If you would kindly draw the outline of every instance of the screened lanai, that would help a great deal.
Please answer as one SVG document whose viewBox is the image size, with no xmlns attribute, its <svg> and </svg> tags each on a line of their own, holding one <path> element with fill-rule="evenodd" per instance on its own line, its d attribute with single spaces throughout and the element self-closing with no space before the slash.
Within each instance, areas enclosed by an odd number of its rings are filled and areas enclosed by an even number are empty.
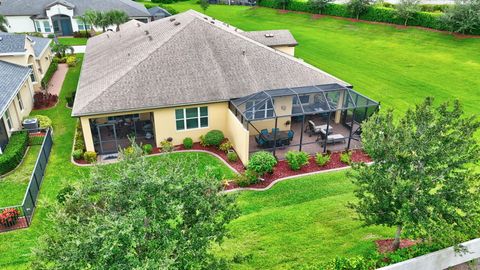
<svg viewBox="0 0 480 270">
<path fill-rule="evenodd" d="M 262 91 L 242 98 L 231 100 L 230 109 L 249 132 L 250 137 L 249 146 L 250 154 L 259 151 L 270 151 L 280 159 L 290 150 L 306 151 L 312 154 L 319 152 L 338 151 L 361 148 L 361 124 L 379 109 L 379 103 L 361 94 L 350 88 L 337 84 L 320 85 L 269 90 Z"/>
</svg>

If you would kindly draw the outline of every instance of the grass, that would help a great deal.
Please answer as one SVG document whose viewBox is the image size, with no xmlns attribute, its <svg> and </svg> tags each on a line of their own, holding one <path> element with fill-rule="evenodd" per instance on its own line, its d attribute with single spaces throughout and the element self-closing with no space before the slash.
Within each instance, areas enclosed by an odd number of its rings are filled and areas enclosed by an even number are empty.
<svg viewBox="0 0 480 270">
<path fill-rule="evenodd" d="M 86 45 L 88 39 L 86 38 L 81 38 L 63 37 L 58 37 L 59 43 L 66 45 L 73 46 L 79 46 Z"/>
<path fill-rule="evenodd" d="M 402 113 L 429 94 L 440 100 L 460 99 L 469 113 L 477 113 L 480 100 L 480 39 L 457 39 L 450 35 L 415 29 L 398 29 L 392 26 L 357 23 L 330 18 L 314 20 L 307 14 L 280 14 L 272 9 L 211 5 L 206 13 L 245 30 L 290 29 L 300 44 L 296 49 L 296 56 L 354 85 L 357 90 L 382 102 L 382 108 L 394 108 Z M 363 228 L 345 204 L 353 199 L 352 186 L 342 172 L 322 175 L 305 177 L 283 182 L 264 192 L 242 192 L 238 199 L 243 214 L 229 226 L 234 237 L 215 249 L 217 253 L 231 258 L 234 254 L 247 255 L 252 254 L 252 260 L 233 267 L 248 269 L 290 268 L 300 264 L 321 262 L 336 256 L 345 256 L 363 254 L 374 247 L 371 240 L 382 237 L 390 237 L 394 231 L 387 228 L 375 227 Z M 31 258 L 31 249 L 42 234 L 49 229 L 48 210 L 58 191 L 67 182 L 78 181 L 87 176 L 90 169 L 73 166 L 69 161 L 75 123 L 65 105 L 65 97 L 75 90 L 78 79 L 80 67 L 70 68 L 62 89 L 59 106 L 42 112 L 52 118 L 55 131 L 55 142 L 40 197 L 39 205 L 32 226 L 28 229 L 1 234 L 0 269 L 26 269 Z M 199 6 L 189 2 L 180 2 L 170 6 L 180 11 L 192 8 L 200 10 Z"/>
<path fill-rule="evenodd" d="M 252 256 L 251 260 L 238 264 L 234 264 L 234 269 L 290 269 L 303 264 L 315 264 L 324 262 L 338 256 L 351 256 L 365 254 L 375 249 L 373 240 L 393 236 L 393 230 L 385 227 L 363 227 L 360 221 L 354 219 L 355 215 L 352 210 L 346 207 L 347 203 L 354 200 L 353 187 L 343 171 L 327 174 L 304 177 L 293 180 L 281 182 L 268 191 L 262 192 L 242 192 L 238 198 L 238 202 L 242 212 L 240 217 L 229 225 L 231 237 L 216 249 L 217 254 L 229 258 L 238 255 L 246 257 Z"/>
<path fill-rule="evenodd" d="M 36 161 L 41 147 L 42 146 L 36 145 L 28 148 L 28 150 L 21 165 L 8 175 L 4 177 L 0 178 L 0 208 L 3 207 L 21 205 Z"/>
</svg>

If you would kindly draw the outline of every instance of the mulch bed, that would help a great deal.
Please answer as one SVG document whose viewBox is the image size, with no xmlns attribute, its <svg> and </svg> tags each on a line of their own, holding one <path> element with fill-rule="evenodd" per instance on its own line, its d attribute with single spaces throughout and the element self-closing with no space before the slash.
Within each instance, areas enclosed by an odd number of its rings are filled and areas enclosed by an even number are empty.
<svg viewBox="0 0 480 270">
<path fill-rule="evenodd" d="M 309 173 L 322 171 L 346 167 L 349 166 L 340 161 L 341 152 L 331 153 L 331 158 L 329 162 L 325 165 L 321 167 L 316 164 L 314 156 L 310 157 L 309 164 L 296 171 L 291 170 L 286 160 L 280 160 L 274 168 L 274 172 L 270 174 L 266 174 L 261 182 L 249 186 L 249 188 L 254 188 L 261 189 L 265 188 L 275 181 L 281 178 Z M 371 162 L 370 157 L 360 150 L 352 150 L 352 162 Z M 233 182 L 229 182 L 225 189 L 229 190 L 240 187 Z"/>
<path fill-rule="evenodd" d="M 15 225 L 7 227 L 6 226 L 0 225 L 0 233 L 23 228 L 27 228 L 28 227 L 27 222 L 25 218 L 26 217 L 20 217 Z"/>
<path fill-rule="evenodd" d="M 74 162 L 80 165 L 84 165 L 89 164 L 88 162 L 83 159 L 78 159 L 80 160 L 74 159 Z"/>
<path fill-rule="evenodd" d="M 384 240 L 379 240 L 375 241 L 376 246 L 379 253 L 386 253 L 393 252 L 392 246 L 394 239 L 382 239 Z M 418 241 L 411 240 L 407 239 L 401 239 L 400 242 L 400 249 L 407 248 L 412 246 L 418 243 Z"/>
</svg>

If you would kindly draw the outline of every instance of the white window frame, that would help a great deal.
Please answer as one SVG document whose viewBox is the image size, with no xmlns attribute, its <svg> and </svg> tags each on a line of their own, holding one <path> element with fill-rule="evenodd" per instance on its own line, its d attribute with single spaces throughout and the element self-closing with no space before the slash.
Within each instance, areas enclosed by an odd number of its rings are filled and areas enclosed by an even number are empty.
<svg viewBox="0 0 480 270">
<path fill-rule="evenodd" d="M 255 100 L 246 102 L 246 109 L 245 113 L 246 117 L 250 112 L 252 116 L 253 117 L 249 118 L 250 120 L 259 119 L 263 119 L 270 118 L 274 117 L 274 101 L 269 99 L 262 101 Z M 262 117 L 256 117 L 257 112 L 261 112 L 263 111 L 264 113 Z M 269 112 L 272 112 L 271 116 L 268 115 Z M 256 109 L 259 107 L 263 107 L 264 108 Z"/>
<path fill-rule="evenodd" d="M 28 67 L 31 68 L 30 79 L 31 77 L 32 83 L 36 83 L 37 82 L 36 77 L 34 72 L 34 68 L 33 64 L 29 64 Z"/>
<path fill-rule="evenodd" d="M 208 106 L 200 106 L 198 107 L 192 107 L 176 109 L 175 112 L 175 121 L 176 131 L 186 131 L 191 130 L 208 128 L 210 123 L 209 118 L 209 113 Z M 187 124 L 187 120 L 191 120 L 193 119 L 197 119 L 198 123 L 198 127 L 192 128 L 188 128 Z M 187 117 L 186 109 L 197 109 L 197 116 L 193 117 Z M 178 109 L 183 111 L 183 118 L 177 118 L 177 117 L 176 113 Z M 183 129 L 179 129 L 177 125 L 177 122 L 183 120 L 183 125 L 184 125 Z M 207 120 L 207 125 L 202 127 L 201 120 L 206 118 Z M 201 115 L 201 108 L 206 108 L 206 115 L 202 116 Z"/>
<path fill-rule="evenodd" d="M 19 105 L 21 111 L 23 112 L 25 108 L 23 102 L 22 98 L 21 97 L 20 93 L 17 93 L 17 97 Z"/>
<path fill-rule="evenodd" d="M 35 21 L 34 25 L 35 23 L 35 26 L 36 32 L 40 32 L 41 34 L 42 30 L 42 29 L 39 21 Z"/>
<path fill-rule="evenodd" d="M 43 23 L 44 31 L 47 33 L 53 32 L 51 30 L 52 28 L 49 21 L 43 21 Z"/>
<path fill-rule="evenodd" d="M 4 114 L 4 117 L 7 123 L 7 124 L 9 131 L 12 131 L 13 129 L 13 123 L 12 123 L 10 114 L 8 110 L 9 109 L 7 109 Z"/>
</svg>

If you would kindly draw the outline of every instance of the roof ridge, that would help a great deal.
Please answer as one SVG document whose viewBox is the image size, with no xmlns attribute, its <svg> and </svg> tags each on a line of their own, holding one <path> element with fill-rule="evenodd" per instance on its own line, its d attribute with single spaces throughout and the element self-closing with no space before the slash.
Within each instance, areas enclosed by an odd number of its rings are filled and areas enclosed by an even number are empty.
<svg viewBox="0 0 480 270">
<path fill-rule="evenodd" d="M 76 108 L 75 111 L 83 109 L 89 105 L 91 101 L 104 95 L 105 91 L 106 90 L 110 87 L 112 87 L 116 84 L 125 76 L 130 72 L 135 69 L 138 63 L 140 63 L 146 59 L 155 52 L 159 50 L 161 48 L 171 39 L 176 35 L 172 35 L 165 40 L 164 40 L 162 44 L 143 57 L 136 61 L 136 65 L 131 65 L 122 75 L 115 79 L 113 83 L 110 84 L 110 86 L 104 88 L 99 95 L 92 95 L 88 101 L 85 105 L 79 108 Z M 184 30 L 188 24 L 190 24 L 193 20 L 189 21 L 189 22 L 182 24 L 181 29 L 180 29 L 175 33 L 178 33 Z M 148 26 L 148 24 L 144 24 L 139 27 L 143 27 Z"/>
</svg>

